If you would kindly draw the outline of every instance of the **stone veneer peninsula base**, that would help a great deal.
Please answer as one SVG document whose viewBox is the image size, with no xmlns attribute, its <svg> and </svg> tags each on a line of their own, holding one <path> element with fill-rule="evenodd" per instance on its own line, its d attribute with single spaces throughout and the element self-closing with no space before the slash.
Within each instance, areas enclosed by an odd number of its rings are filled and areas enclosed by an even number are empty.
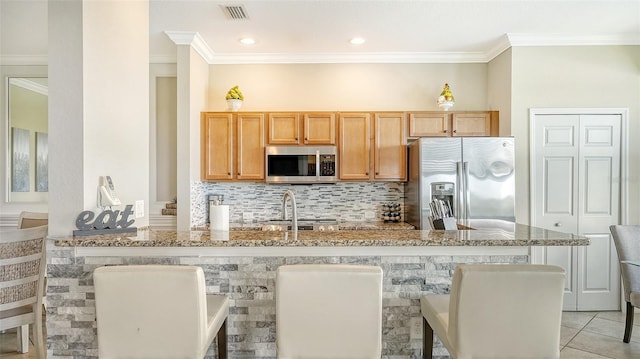
<svg viewBox="0 0 640 359">
<path fill-rule="evenodd" d="M 215 234 L 205 231 L 179 232 L 141 231 L 137 237 L 109 236 L 49 239 L 47 245 L 47 358 L 98 357 L 92 273 L 98 267 L 108 265 L 153 264 L 196 265 L 204 269 L 208 292 L 226 294 L 231 300 L 228 322 L 228 354 L 230 358 L 276 358 L 275 294 L 275 272 L 278 266 L 285 264 L 318 263 L 341 263 L 379 265 L 383 270 L 383 358 L 421 358 L 422 338 L 411 334 L 411 323 L 421 323 L 419 296 L 429 293 L 448 293 L 454 268 L 458 263 L 528 263 L 530 245 L 589 245 L 586 238 L 515 224 L 513 231 L 500 229 L 455 231 L 375 230 L 328 232 L 301 232 L 295 240 L 289 232 L 236 231 Z M 437 341 L 433 357 L 448 357 L 447 350 Z M 215 357 L 213 345 L 206 357 Z"/>
</svg>

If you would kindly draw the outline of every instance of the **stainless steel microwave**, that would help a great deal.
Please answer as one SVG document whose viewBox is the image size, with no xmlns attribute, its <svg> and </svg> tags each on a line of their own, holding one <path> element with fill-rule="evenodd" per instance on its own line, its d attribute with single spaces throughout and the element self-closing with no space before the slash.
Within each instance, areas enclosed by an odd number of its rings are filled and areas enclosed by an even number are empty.
<svg viewBox="0 0 640 359">
<path fill-rule="evenodd" d="M 267 146 L 265 152 L 266 182 L 271 183 L 331 183 L 337 181 L 337 177 L 338 159 L 336 146 Z"/>
</svg>

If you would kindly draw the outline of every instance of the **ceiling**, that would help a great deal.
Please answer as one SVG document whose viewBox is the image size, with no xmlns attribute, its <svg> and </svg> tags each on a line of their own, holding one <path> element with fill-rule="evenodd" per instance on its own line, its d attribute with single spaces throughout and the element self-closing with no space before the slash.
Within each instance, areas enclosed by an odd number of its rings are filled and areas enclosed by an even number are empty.
<svg viewBox="0 0 640 359">
<path fill-rule="evenodd" d="M 416 0 L 355 0 L 351 1 L 333 0 L 246 0 L 242 1 L 196 0 L 150 0 L 150 62 L 175 62 L 176 46 L 166 32 L 171 31 L 198 33 L 210 63 L 329 62 L 486 62 L 510 46 L 551 45 L 640 45 L 640 1 L 607 0 L 603 1 L 551 0 L 504 1 Z M 47 2 L 42 0 L 0 0 L 0 19 L 2 26 L 0 54 L 6 62 L 7 58 L 46 56 Z M 223 11 L 223 5 L 242 6 L 248 18 L 243 20 L 228 19 Z M 238 42 L 244 36 L 252 36 L 257 42 L 249 47 Z M 360 46 L 350 45 L 349 40 L 356 36 L 362 37 L 367 41 Z M 18 33 L 28 36 L 19 40 L 13 35 Z"/>
</svg>

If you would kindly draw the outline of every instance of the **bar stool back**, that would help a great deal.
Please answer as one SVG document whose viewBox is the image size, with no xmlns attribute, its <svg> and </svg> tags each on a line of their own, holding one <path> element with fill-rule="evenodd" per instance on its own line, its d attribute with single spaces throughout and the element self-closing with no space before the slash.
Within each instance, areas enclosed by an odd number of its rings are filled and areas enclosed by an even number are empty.
<svg viewBox="0 0 640 359">
<path fill-rule="evenodd" d="M 559 358 L 560 332 L 565 274 L 561 267 L 546 265 L 485 264 L 458 265 L 454 273 L 450 295 L 426 295 L 421 298 L 421 308 L 424 319 L 424 358 L 432 358 L 433 334 L 434 330 L 453 358 L 460 359 L 482 358 L 503 359 L 532 358 Z"/>
<path fill-rule="evenodd" d="M 381 358 L 382 302 L 382 271 L 380 267 L 356 265 L 286 265 L 278 267 L 276 281 L 276 327 L 277 357 L 281 359 L 328 358 L 366 358 L 377 359 Z"/>
<path fill-rule="evenodd" d="M 229 300 L 223 295 L 206 295 L 205 279 L 202 268 L 194 266 L 162 265 L 101 266 L 94 271 L 95 299 L 99 358 L 203 358 L 217 333 L 218 336 L 218 353 L 220 358 L 226 358 L 226 320 L 229 310 Z"/>
<path fill-rule="evenodd" d="M 40 226 L 35 228 L 10 230 L 0 234 L 0 330 L 18 328 L 17 352 L 27 353 L 29 349 L 29 340 L 28 329 L 29 325 L 33 325 L 33 336 L 37 358 L 46 358 L 42 325 L 42 304 L 43 282 L 45 267 L 45 238 L 47 234 L 47 226 Z"/>
</svg>

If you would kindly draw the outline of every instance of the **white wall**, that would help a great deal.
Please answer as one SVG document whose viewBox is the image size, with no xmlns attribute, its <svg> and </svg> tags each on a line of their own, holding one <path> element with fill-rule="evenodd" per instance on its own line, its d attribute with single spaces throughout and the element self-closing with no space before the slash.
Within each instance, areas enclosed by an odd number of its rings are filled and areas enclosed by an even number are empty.
<svg viewBox="0 0 640 359">
<path fill-rule="evenodd" d="M 263 65 L 210 65 L 208 111 L 225 111 L 227 108 L 225 96 L 229 88 L 238 85 L 245 97 L 242 111 L 336 110 L 347 111 L 422 110 L 439 110 L 436 101 L 445 83 L 449 83 L 456 100 L 453 110 L 487 110 L 487 64 L 267 64 Z"/>
<path fill-rule="evenodd" d="M 50 235 L 69 235 L 74 228 L 76 216 L 83 210 L 97 210 L 96 194 L 99 176 L 111 175 L 123 205 L 132 204 L 137 200 L 144 200 L 146 207 L 149 202 L 149 91 L 148 42 L 149 36 L 148 1 L 102 2 L 85 1 L 81 2 L 53 2 L 49 3 L 50 69 Z M 136 219 L 135 226 L 142 227 L 148 225 L 148 216 Z"/>
<path fill-rule="evenodd" d="M 49 201 L 49 235 L 68 235 L 72 230 L 75 216 L 85 208 L 83 191 L 84 181 L 83 105 L 82 20 L 82 2 L 64 2 L 56 1 L 50 3 L 48 9 L 49 13 L 48 30 L 50 44 L 49 49 Z"/>
<path fill-rule="evenodd" d="M 530 223 L 529 201 L 529 109 L 561 107 L 568 108 L 629 108 L 629 171 L 628 175 L 629 185 L 628 199 L 629 207 L 629 224 L 640 224 L 640 141 L 635 140 L 640 136 L 640 46 L 583 46 L 581 47 L 516 47 L 512 49 L 512 105 L 511 122 L 512 132 L 516 139 L 516 187 L 518 191 L 516 198 L 516 219 L 522 223 Z"/>
<path fill-rule="evenodd" d="M 189 45 L 178 45 L 177 53 L 178 58 L 177 65 L 177 117 L 178 121 L 177 128 L 177 197 L 178 203 L 177 230 L 188 230 L 192 228 L 191 217 L 193 202 L 191 198 L 191 183 L 200 179 L 200 113 L 206 110 L 206 103 L 208 91 L 209 67 L 202 57 Z"/>
</svg>

